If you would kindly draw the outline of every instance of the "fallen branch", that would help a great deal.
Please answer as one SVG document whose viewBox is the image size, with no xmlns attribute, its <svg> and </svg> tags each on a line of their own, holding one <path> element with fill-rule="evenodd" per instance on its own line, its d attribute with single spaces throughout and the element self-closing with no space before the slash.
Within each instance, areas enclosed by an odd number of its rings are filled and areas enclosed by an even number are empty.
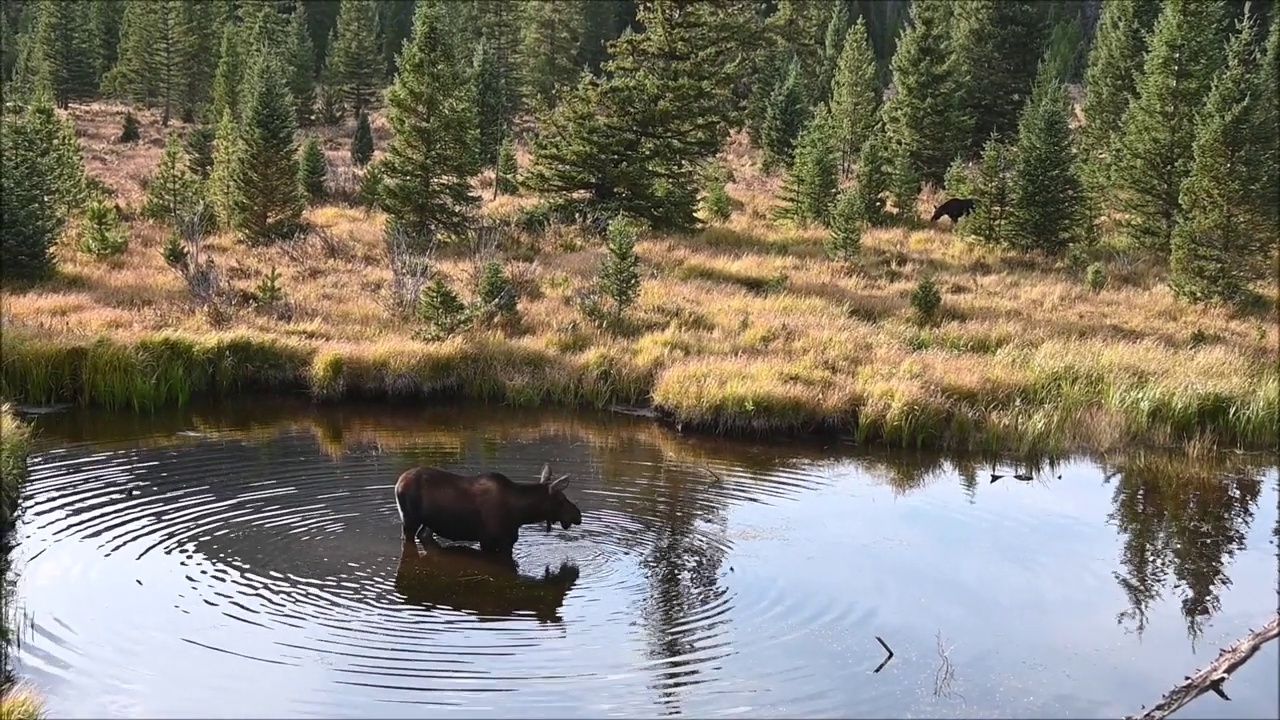
<svg viewBox="0 0 1280 720">
<path fill-rule="evenodd" d="M 1226 700 L 1230 700 L 1222 686 L 1232 673 L 1244 664 L 1266 643 L 1280 636 L 1280 614 L 1278 614 L 1259 630 L 1250 633 L 1230 647 L 1222 649 L 1218 657 L 1194 675 L 1190 676 L 1164 696 L 1158 704 L 1141 715 L 1128 716 L 1125 720 L 1161 720 L 1210 690 Z"/>
<path fill-rule="evenodd" d="M 874 669 L 873 673 L 879 673 L 889 662 L 894 656 L 893 651 L 881 637 L 875 636 L 877 641 L 885 650 L 888 653 L 884 660 Z"/>
</svg>

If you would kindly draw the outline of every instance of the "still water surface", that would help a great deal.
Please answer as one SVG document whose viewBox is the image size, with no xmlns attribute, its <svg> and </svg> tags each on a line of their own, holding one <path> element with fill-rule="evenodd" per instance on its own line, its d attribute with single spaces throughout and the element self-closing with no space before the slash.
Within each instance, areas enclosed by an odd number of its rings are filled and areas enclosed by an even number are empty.
<svg viewBox="0 0 1280 720">
<path fill-rule="evenodd" d="M 1167 689 L 1276 609 L 1277 476 L 1274 457 L 1233 456 L 1211 468 L 1149 454 L 1063 460 L 995 459 L 998 474 L 1032 470 L 1033 481 L 991 480 L 992 460 L 857 450 L 843 445 L 740 443 L 684 438 L 640 420 L 588 414 L 510 412 L 499 408 L 326 409 L 258 403 L 145 418 L 78 412 L 41 418 L 42 450 L 33 458 L 14 553 L 18 601 L 26 618 L 14 664 L 47 695 L 52 717 L 604 717 L 1121 717 L 1157 700 Z M 499 470 L 516 479 L 534 480 L 543 462 L 574 477 L 567 492 L 583 509 L 584 523 L 568 531 L 527 525 L 515 550 L 518 573 L 464 554 L 404 552 L 392 492 L 395 477 L 414 463 L 429 463 L 457 471 Z M 1178 717 L 1277 717 L 1277 643 L 1271 643 L 1230 682 L 1231 703 L 1206 695 Z M 880 636 L 896 654 L 881 671 Z"/>
</svg>

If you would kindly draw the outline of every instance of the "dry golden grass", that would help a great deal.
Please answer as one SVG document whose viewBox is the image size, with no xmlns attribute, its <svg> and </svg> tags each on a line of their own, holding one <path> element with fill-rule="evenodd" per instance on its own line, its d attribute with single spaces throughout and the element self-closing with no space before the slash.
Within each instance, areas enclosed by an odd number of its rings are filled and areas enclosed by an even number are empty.
<svg viewBox="0 0 1280 720">
<path fill-rule="evenodd" d="M 44 702 L 37 692 L 29 686 L 24 684 L 17 684 L 4 691 L 3 695 L 0 695 L 0 720 L 40 720 L 46 716 Z"/>
<path fill-rule="evenodd" d="M 647 236 L 638 245 L 646 276 L 629 333 L 615 337 L 596 331 L 580 316 L 569 298 L 591 280 L 602 251 L 570 230 L 557 228 L 535 252 L 514 253 L 507 266 L 526 289 L 520 301 L 521 329 L 511 334 L 485 330 L 441 343 L 423 343 L 384 306 L 390 278 L 378 214 L 336 205 L 311 208 L 306 219 L 335 240 L 332 253 L 271 248 L 246 249 L 224 235 L 210 241 L 215 261 L 238 290 L 249 290 L 275 266 L 295 311 L 287 322 L 242 309 L 230 321 L 239 335 L 274 339 L 313 359 L 303 373 L 336 388 L 404 383 L 520 402 L 566 398 L 596 402 L 650 400 L 682 422 L 727 430 L 855 426 L 863 437 L 915 443 L 951 442 L 980 430 L 1010 443 L 1048 439 L 1104 447 L 1141 438 L 1167 442 L 1208 432 L 1227 442 L 1271 443 L 1258 432 L 1276 419 L 1278 329 L 1273 319 L 1184 304 L 1173 298 L 1158 267 L 1115 252 L 1104 258 L 1110 284 L 1096 295 L 1065 265 L 966 243 L 945 228 L 869 232 L 856 267 L 849 270 L 825 258 L 823 230 L 784 228 L 768 219 L 779 180 L 759 174 L 745 142 L 736 137 L 725 153 L 736 179 L 727 187 L 738 208 L 729 221 L 688 237 Z M 62 277 L 46 286 L 3 294 L 5 328 L 69 342 L 105 335 L 126 345 L 162 333 L 211 338 L 219 329 L 185 305 L 183 283 L 161 260 L 162 227 L 135 219 L 128 252 L 110 261 L 94 260 L 65 243 L 58 251 Z M 114 143 L 124 108 L 96 106 L 72 109 L 91 172 L 114 189 L 123 207 L 141 203 L 141 182 L 159 159 L 164 140 L 153 116 L 142 114 L 143 142 L 128 147 Z M 933 272 L 944 299 L 941 324 L 923 330 L 912 323 L 908 296 L 924 271 Z M 332 177 L 349 172 L 350 119 L 343 128 L 323 129 Z M 532 199 L 491 196 L 491 178 L 478 178 L 490 215 L 507 215 Z M 441 269 L 459 284 L 473 271 L 469 259 L 442 258 Z M 378 146 L 386 142 L 386 122 L 374 118 Z M 927 214 L 933 198 L 925 196 L 919 206 Z"/>
</svg>

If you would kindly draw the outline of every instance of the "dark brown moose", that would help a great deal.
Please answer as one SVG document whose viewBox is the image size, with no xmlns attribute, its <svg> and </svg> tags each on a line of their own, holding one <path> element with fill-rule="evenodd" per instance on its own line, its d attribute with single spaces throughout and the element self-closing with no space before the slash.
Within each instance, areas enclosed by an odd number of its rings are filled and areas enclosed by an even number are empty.
<svg viewBox="0 0 1280 720">
<path fill-rule="evenodd" d="M 425 553 L 421 553 L 413 539 L 405 538 L 402 544 L 402 553 L 395 577 L 395 588 L 407 603 L 427 607 L 446 607 L 492 619 L 531 614 L 543 623 L 562 623 L 560 612 L 567 594 L 579 577 L 579 569 L 571 563 L 562 563 L 556 571 L 546 566 L 541 577 L 521 575 L 513 557 L 490 553 L 466 546 L 442 546 L 427 538 Z"/>
<path fill-rule="evenodd" d="M 570 478 L 566 474 L 551 482 L 549 466 L 544 464 L 539 483 L 519 483 L 498 472 L 486 472 L 468 477 L 433 468 L 419 467 L 403 472 L 395 485 L 395 497 L 402 522 L 404 538 L 410 542 L 424 533 L 427 540 L 434 534 L 453 541 L 479 542 L 483 551 L 510 554 L 517 540 L 520 526 L 545 522 L 548 532 L 553 522 L 559 522 L 564 530 L 581 523 L 581 510 L 563 494 Z"/>
</svg>

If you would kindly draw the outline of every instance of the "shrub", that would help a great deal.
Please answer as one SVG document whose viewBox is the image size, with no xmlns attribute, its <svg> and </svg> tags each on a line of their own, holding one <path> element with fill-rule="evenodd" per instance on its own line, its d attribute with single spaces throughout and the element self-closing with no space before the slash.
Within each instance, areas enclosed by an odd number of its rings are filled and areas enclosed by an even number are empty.
<svg viewBox="0 0 1280 720">
<path fill-rule="evenodd" d="M 1089 265 L 1086 271 L 1085 277 L 1086 285 L 1092 292 L 1097 293 L 1101 291 L 1106 285 L 1107 279 L 1105 272 L 1101 264 L 1096 262 Z"/>
<path fill-rule="evenodd" d="M 134 143 L 140 140 L 140 127 L 136 117 L 131 110 L 127 111 L 123 119 L 122 129 L 118 139 L 123 143 Z"/>
<path fill-rule="evenodd" d="M 351 143 L 350 153 L 354 164 L 358 167 L 364 167 L 371 161 L 374 153 L 374 141 L 367 113 L 361 108 L 358 114 L 356 126 Z"/>
<path fill-rule="evenodd" d="M 80 231 L 79 247 L 81 251 L 94 256 L 103 257 L 118 255 L 126 249 L 128 244 L 128 237 L 122 226 L 115 206 L 104 199 L 99 198 L 92 201 L 86 208 Z"/>
<path fill-rule="evenodd" d="M 921 325 L 932 324 L 936 318 L 942 302 L 942 297 L 931 275 L 926 274 L 919 281 L 916 287 L 911 293 L 910 302 L 914 312 L 916 322 Z"/>
<path fill-rule="evenodd" d="M 426 323 L 429 329 L 426 339 L 442 339 L 451 336 L 466 324 L 470 319 L 468 309 L 456 293 L 444 280 L 441 276 L 437 276 L 423 289 L 417 309 L 418 318 Z"/>
<path fill-rule="evenodd" d="M 863 226 L 863 216 L 862 199 L 858 193 L 846 190 L 839 195 L 832 212 L 830 237 L 828 243 L 828 252 L 833 258 L 846 263 L 851 263 L 859 253 Z"/>
<path fill-rule="evenodd" d="M 635 252 L 635 244 L 642 229 L 638 222 L 624 215 L 619 215 L 610 222 L 607 230 L 605 247 L 606 255 L 600 266 L 595 291 L 580 301 L 580 309 L 588 320 L 601 327 L 617 327 L 623 315 L 634 303 L 639 294 L 641 279 L 639 271 L 639 259 Z"/>
<path fill-rule="evenodd" d="M 703 208 L 708 219 L 717 222 L 726 222 L 732 215 L 732 201 L 723 183 L 714 183 L 708 186 L 703 199 Z"/>
<path fill-rule="evenodd" d="M 324 153 L 316 136 L 310 136 L 303 147 L 299 164 L 299 182 L 304 194 L 310 202 L 321 200 L 325 195 L 325 186 L 327 167 Z"/>
<path fill-rule="evenodd" d="M 371 163 L 365 168 L 360 180 L 358 193 L 361 204 L 368 208 L 377 208 L 381 201 L 383 177 L 380 167 L 377 163 Z"/>
<path fill-rule="evenodd" d="M 476 292 L 477 298 L 476 316 L 486 321 L 498 318 L 510 319 L 517 315 L 518 293 L 498 261 L 490 260 L 484 264 L 479 280 Z"/>
<path fill-rule="evenodd" d="M 514 145 L 509 135 L 503 142 L 500 147 L 495 179 L 495 192 L 510 195 L 518 193 L 519 187 L 517 180 L 518 168 Z"/>
</svg>

